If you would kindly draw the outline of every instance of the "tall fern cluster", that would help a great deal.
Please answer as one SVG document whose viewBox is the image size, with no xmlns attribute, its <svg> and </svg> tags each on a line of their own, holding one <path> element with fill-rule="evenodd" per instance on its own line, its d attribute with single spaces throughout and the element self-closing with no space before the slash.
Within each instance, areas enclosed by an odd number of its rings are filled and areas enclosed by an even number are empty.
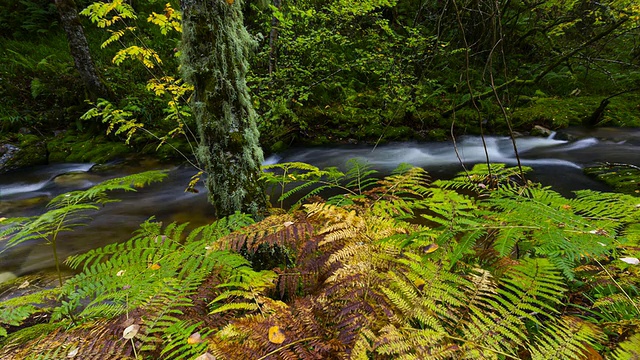
<svg viewBox="0 0 640 360">
<path fill-rule="evenodd" d="M 583 191 L 570 199 L 537 184 L 519 184 L 514 170 L 497 165 L 477 167 L 451 180 L 431 183 L 425 170 L 403 165 L 390 175 L 380 179 L 366 166 L 354 161 L 347 172 L 295 163 L 272 165 L 263 178 L 276 187 L 280 202 L 304 192 L 294 209 L 256 223 L 239 214 L 187 233 L 185 225 L 146 222 L 131 240 L 70 258 L 67 263 L 81 272 L 52 293 L 22 298 L 22 319 L 46 311 L 53 321 L 15 331 L 6 338 L 0 357 L 27 358 L 32 354 L 85 358 L 226 359 L 573 359 L 597 358 L 626 359 L 639 357 L 640 281 L 640 206 L 636 197 Z M 15 299 L 0 304 L 4 311 L 16 311 Z M 40 305 L 53 296 L 58 302 L 44 311 Z M 340 193 L 324 200 L 318 196 L 328 189 Z"/>
</svg>

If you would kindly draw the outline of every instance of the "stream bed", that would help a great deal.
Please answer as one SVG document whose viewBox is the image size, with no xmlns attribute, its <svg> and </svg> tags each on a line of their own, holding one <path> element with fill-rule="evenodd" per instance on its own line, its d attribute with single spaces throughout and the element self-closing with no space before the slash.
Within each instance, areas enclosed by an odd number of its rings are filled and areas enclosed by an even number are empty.
<svg viewBox="0 0 640 360">
<path fill-rule="evenodd" d="M 47 202 L 61 193 L 88 188 L 107 179 L 153 169 L 166 169 L 169 175 L 163 182 L 150 185 L 136 192 L 116 195 L 120 202 L 108 204 L 90 215 L 92 219 L 88 225 L 60 235 L 59 251 L 63 257 L 130 238 L 141 223 L 152 216 L 166 224 L 174 221 L 191 223 L 195 226 L 205 224 L 212 220 L 212 208 L 207 204 L 206 193 L 201 184 L 197 187 L 198 193 L 184 192 L 189 180 L 197 171 L 190 166 L 161 164 L 152 160 L 134 160 L 95 166 L 91 164 L 55 164 L 24 169 L 0 175 L 0 217 L 30 216 L 44 213 Z M 602 128 L 591 130 L 576 128 L 564 130 L 547 138 L 533 137 L 518 138 L 517 143 L 521 164 L 535 169 L 528 178 L 552 187 L 566 196 L 579 189 L 610 190 L 606 185 L 583 174 L 583 168 L 605 162 L 625 163 L 640 166 L 640 129 Z M 304 148 L 294 148 L 265 159 L 265 163 L 300 161 L 322 167 L 337 166 L 343 170 L 348 159 L 359 158 L 383 174 L 388 173 L 403 162 L 426 168 L 433 178 L 449 178 L 463 170 L 461 162 L 470 168 L 473 164 L 485 162 L 487 153 L 491 162 L 515 166 L 517 162 L 511 138 L 490 136 L 485 138 L 486 154 L 480 137 L 462 137 L 456 140 L 455 149 L 453 142 L 419 142 L 397 143 L 375 146 L 359 145 Z M 30 241 L 6 250 L 0 242 L 0 271 L 20 275 L 50 268 L 54 265 L 50 247 L 39 241 Z"/>
</svg>

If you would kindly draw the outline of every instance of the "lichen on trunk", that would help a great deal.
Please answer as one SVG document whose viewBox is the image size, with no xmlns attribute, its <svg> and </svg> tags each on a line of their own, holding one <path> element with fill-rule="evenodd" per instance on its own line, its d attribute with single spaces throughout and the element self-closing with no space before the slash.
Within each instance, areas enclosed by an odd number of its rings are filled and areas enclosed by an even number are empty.
<svg viewBox="0 0 640 360">
<path fill-rule="evenodd" d="M 206 183 L 210 201 L 214 206 L 217 216 L 224 216 L 239 211 L 254 214 L 263 213 L 266 208 L 265 190 L 259 180 L 263 155 L 259 145 L 259 134 L 256 124 L 256 114 L 253 108 L 245 78 L 248 66 L 247 58 L 255 42 L 243 26 L 242 1 L 214 0 L 183 0 L 181 4 L 183 15 L 183 30 L 182 69 L 185 80 L 195 85 L 191 105 L 198 127 L 200 139 L 197 156 L 207 175 Z"/>
</svg>

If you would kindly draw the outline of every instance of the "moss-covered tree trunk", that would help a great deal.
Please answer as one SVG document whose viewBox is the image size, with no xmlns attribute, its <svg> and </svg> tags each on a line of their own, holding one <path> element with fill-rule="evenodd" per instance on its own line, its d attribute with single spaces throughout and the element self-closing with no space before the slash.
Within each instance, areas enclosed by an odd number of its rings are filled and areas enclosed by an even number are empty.
<svg viewBox="0 0 640 360">
<path fill-rule="evenodd" d="M 108 90 L 99 77 L 90 53 L 88 43 L 82 26 L 78 17 L 77 8 L 74 0 L 54 0 L 63 26 L 66 33 L 71 54 L 74 59 L 75 66 L 81 77 L 89 93 L 89 97 L 94 101 L 99 97 L 108 97 Z"/>
<path fill-rule="evenodd" d="M 242 0 L 181 0 L 183 15 L 183 50 L 182 69 L 185 80 L 194 85 L 195 90 L 191 105 L 198 127 L 200 139 L 197 155 L 207 174 L 206 182 L 210 202 L 214 205 L 217 216 L 224 216 L 239 211 L 260 215 L 266 208 L 266 199 L 263 186 L 259 180 L 261 163 L 263 155 L 259 145 L 259 135 L 256 124 L 256 115 L 252 105 L 245 79 L 248 65 L 247 59 L 254 42 L 243 25 Z"/>
</svg>

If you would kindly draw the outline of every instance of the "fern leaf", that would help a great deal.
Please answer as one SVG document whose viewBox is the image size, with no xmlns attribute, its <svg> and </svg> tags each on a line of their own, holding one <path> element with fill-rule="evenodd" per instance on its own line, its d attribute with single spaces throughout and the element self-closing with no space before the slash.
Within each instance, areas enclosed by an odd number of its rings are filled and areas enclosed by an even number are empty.
<svg viewBox="0 0 640 360">
<path fill-rule="evenodd" d="M 549 325 L 545 330 L 543 334 L 539 335 L 534 344 L 530 349 L 532 360 L 575 359 L 575 360 L 584 359 L 587 352 L 587 347 L 596 344 L 604 339 L 604 334 L 593 324 L 586 322 L 574 317 L 565 316 L 561 318 L 557 324 Z"/>
<path fill-rule="evenodd" d="M 611 359 L 618 360 L 635 360 L 640 359 L 640 333 L 636 333 L 630 337 L 625 341 L 620 343 L 613 353 Z"/>
</svg>

